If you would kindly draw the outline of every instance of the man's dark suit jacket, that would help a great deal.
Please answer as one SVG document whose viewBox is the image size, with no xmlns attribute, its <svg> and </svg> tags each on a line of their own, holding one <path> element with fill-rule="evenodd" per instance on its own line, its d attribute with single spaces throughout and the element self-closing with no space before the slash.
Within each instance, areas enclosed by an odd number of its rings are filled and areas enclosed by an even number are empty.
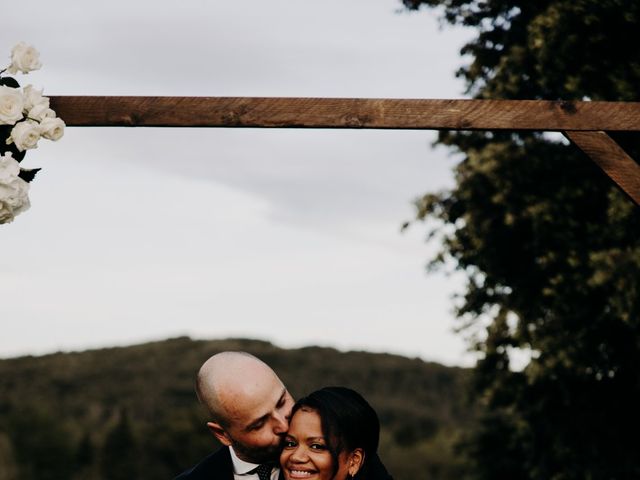
<svg viewBox="0 0 640 480">
<path fill-rule="evenodd" d="M 214 453 L 208 456 L 195 466 L 179 475 L 175 480 L 234 480 L 233 471 L 233 466 L 228 447 L 223 447 Z M 370 461 L 369 475 L 366 478 L 373 480 L 393 480 L 376 454 Z M 279 480 L 283 480 L 283 473 L 281 469 L 279 477 Z"/>
<path fill-rule="evenodd" d="M 232 459 L 229 451 L 229 447 L 222 447 L 217 451 L 208 456 L 195 466 L 179 475 L 175 480 L 234 480 Z M 279 476 L 279 480 L 283 480 L 282 470 Z"/>
<path fill-rule="evenodd" d="M 195 466 L 179 475 L 175 480 L 234 480 L 232 462 L 228 447 L 223 447 L 208 456 Z"/>
</svg>

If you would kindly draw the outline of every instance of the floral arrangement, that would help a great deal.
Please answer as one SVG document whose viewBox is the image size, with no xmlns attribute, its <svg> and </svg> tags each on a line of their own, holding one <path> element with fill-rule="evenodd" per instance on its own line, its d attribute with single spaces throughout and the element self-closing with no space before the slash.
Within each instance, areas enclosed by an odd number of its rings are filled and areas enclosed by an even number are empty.
<svg viewBox="0 0 640 480">
<path fill-rule="evenodd" d="M 49 106 L 49 98 L 42 95 L 42 90 L 36 90 L 31 84 L 21 89 L 17 81 L 6 73 L 13 75 L 19 72 L 26 74 L 41 67 L 38 50 L 22 42 L 12 48 L 10 65 L 0 71 L 0 224 L 9 223 L 20 213 L 28 209 L 30 205 L 28 196 L 29 184 L 40 169 L 25 169 L 20 166 L 27 150 L 36 148 L 40 138 L 56 141 L 63 136 L 65 124 Z"/>
</svg>

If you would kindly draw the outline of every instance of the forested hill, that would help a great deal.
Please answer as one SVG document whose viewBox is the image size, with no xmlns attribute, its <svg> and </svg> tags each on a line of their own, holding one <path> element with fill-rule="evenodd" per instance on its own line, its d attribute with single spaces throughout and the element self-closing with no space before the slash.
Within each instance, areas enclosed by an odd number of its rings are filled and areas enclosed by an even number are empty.
<svg viewBox="0 0 640 480">
<path fill-rule="evenodd" d="M 193 390 L 193 377 L 198 368 L 210 355 L 223 350 L 243 350 L 253 353 L 271 365 L 296 397 L 325 385 L 346 385 L 360 391 L 378 411 L 383 428 L 381 456 L 397 480 L 422 478 L 439 479 L 454 478 L 459 470 L 451 445 L 469 423 L 471 416 L 466 406 L 464 388 L 468 371 L 395 355 L 360 352 L 341 352 L 330 348 L 310 347 L 295 349 L 282 349 L 262 341 L 238 339 L 207 341 L 196 341 L 185 337 L 134 346 L 0 360 L 0 480 L 117 479 L 124 478 L 155 479 L 170 478 L 214 449 L 216 444 L 205 426 L 206 416 L 197 403 Z"/>
</svg>

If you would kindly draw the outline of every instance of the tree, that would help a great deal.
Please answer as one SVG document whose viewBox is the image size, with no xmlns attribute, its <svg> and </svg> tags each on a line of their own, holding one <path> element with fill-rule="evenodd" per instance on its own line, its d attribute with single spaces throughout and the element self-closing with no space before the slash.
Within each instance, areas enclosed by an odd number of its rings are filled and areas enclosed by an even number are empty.
<svg viewBox="0 0 640 480">
<path fill-rule="evenodd" d="M 74 466 L 73 447 L 69 430 L 52 414 L 41 408 L 37 408 L 27 405 L 16 408 L 9 414 L 5 425 L 0 425 L 0 429 L 6 429 L 7 436 L 11 444 L 8 453 L 14 458 L 7 463 L 5 476 L 12 477 L 8 474 L 13 471 L 16 477 L 22 480 L 55 480 L 72 477 Z M 1 463 L 0 470 L 5 469 L 5 464 Z"/>
<path fill-rule="evenodd" d="M 638 430 L 640 419 L 640 211 L 599 169 L 574 147 L 543 134 L 507 133 L 442 132 L 438 141 L 463 155 L 455 171 L 456 185 L 452 190 L 427 194 L 417 202 L 419 219 L 436 219 L 440 224 L 429 233 L 443 242 L 440 253 L 433 261 L 434 266 L 453 264 L 467 273 L 468 285 L 456 308 L 462 327 L 471 333 L 472 345 L 481 355 L 475 370 L 474 395 L 483 412 L 474 431 L 462 447 L 471 460 L 470 479 L 611 479 L 640 477 Z M 640 49 L 628 47 L 640 41 L 640 3 L 617 0 L 402 0 L 407 8 L 441 7 L 445 21 L 475 28 L 479 34 L 460 51 L 472 60 L 457 72 L 467 83 L 468 93 L 477 98 L 640 101 Z M 616 137 L 636 159 L 640 159 L 637 135 L 620 135 Z M 512 371 L 513 352 L 526 352 L 532 357 L 523 371 Z"/>
<path fill-rule="evenodd" d="M 75 454 L 75 460 L 74 479 L 78 479 L 87 480 L 95 478 L 99 476 L 98 470 L 95 465 L 97 454 L 96 449 L 90 433 L 89 431 L 85 431 L 77 444 Z"/>
<path fill-rule="evenodd" d="M 11 439 L 4 433 L 0 433 L 0 465 L 2 465 L 2 469 L 0 469 L 0 480 L 17 480 L 19 477 L 12 444 Z"/>
<path fill-rule="evenodd" d="M 135 478 L 138 474 L 139 464 L 138 452 L 136 439 L 133 434 L 130 420 L 126 411 L 123 407 L 120 412 L 119 421 L 106 436 L 105 442 L 102 451 L 101 467 L 102 477 L 106 480 L 122 480 L 131 478 Z"/>
</svg>

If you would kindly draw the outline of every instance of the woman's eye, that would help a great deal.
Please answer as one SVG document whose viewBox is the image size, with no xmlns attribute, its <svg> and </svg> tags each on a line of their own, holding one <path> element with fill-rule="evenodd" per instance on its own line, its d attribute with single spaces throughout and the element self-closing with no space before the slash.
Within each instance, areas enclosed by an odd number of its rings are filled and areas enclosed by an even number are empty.
<svg viewBox="0 0 640 480">
<path fill-rule="evenodd" d="M 310 445 L 310 448 L 314 450 L 325 450 L 326 448 L 326 446 L 322 444 L 316 444 L 318 443 Z"/>
<path fill-rule="evenodd" d="M 292 448 L 296 446 L 296 444 L 294 441 L 290 440 L 285 440 L 284 444 L 284 448 Z"/>
</svg>

